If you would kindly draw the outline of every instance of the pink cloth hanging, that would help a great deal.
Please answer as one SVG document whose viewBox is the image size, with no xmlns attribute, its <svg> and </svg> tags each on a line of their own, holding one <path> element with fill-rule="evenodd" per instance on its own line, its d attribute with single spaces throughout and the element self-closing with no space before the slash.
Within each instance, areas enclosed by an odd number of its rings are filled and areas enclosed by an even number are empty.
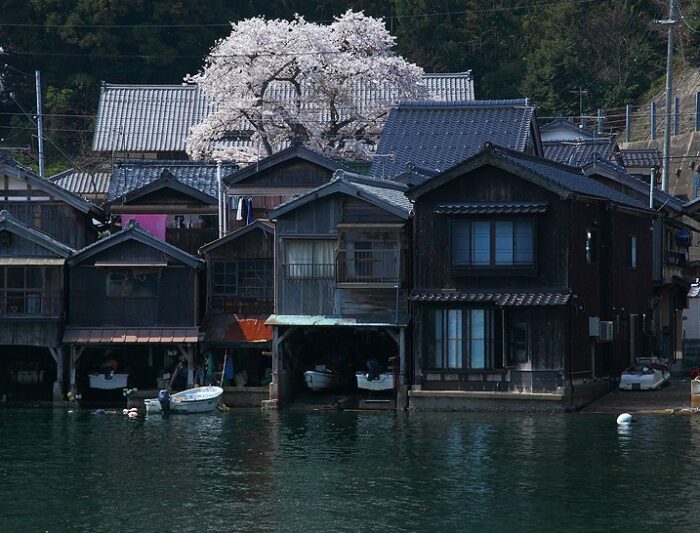
<svg viewBox="0 0 700 533">
<path fill-rule="evenodd" d="M 158 239 L 164 241 L 166 240 L 166 228 L 168 215 L 162 214 L 122 214 L 121 216 L 122 228 L 127 228 L 129 221 L 133 219 L 144 231 L 146 231 Z"/>
</svg>

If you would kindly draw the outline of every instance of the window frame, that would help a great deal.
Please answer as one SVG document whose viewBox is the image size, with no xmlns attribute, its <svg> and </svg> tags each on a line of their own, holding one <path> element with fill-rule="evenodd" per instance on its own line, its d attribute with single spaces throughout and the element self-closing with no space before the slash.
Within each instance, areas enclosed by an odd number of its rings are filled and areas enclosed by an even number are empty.
<svg viewBox="0 0 700 533">
<path fill-rule="evenodd" d="M 636 234 L 629 234 L 627 240 L 627 268 L 635 270 L 638 268 L 638 240 Z"/>
<path fill-rule="evenodd" d="M 282 260 L 281 266 L 283 279 L 289 281 L 335 281 L 336 277 L 336 264 L 338 245 L 337 237 L 332 237 L 296 237 L 283 239 Z M 293 243 L 299 243 L 301 242 L 311 244 L 311 263 L 289 263 L 289 245 Z M 318 263 L 315 261 L 322 250 L 317 250 L 317 245 L 321 247 L 321 243 L 326 246 L 330 245 L 332 248 L 332 258 L 330 263 Z M 298 273 L 291 272 L 289 268 L 291 264 L 310 267 L 308 275 L 304 269 L 300 269 Z"/>
<path fill-rule="evenodd" d="M 274 294 L 274 260 L 267 258 L 259 258 L 257 259 L 217 260 L 212 261 L 210 289 L 213 299 L 237 298 L 244 299 L 272 299 Z M 251 272 L 262 272 L 264 281 L 266 273 L 269 277 L 269 286 L 253 286 L 245 281 L 249 279 L 246 275 Z M 233 284 L 228 283 L 226 278 L 223 283 L 217 282 L 217 277 L 221 276 L 225 278 L 233 277 Z M 226 270 L 222 273 L 216 270 L 222 267 Z M 234 289 L 221 291 L 221 287 Z M 263 267 L 262 270 L 256 267 Z M 248 269 L 253 266 L 253 270 Z"/>
<path fill-rule="evenodd" d="M 422 358 L 423 369 L 430 372 L 455 373 L 491 372 L 498 370 L 495 365 L 495 314 L 492 308 L 429 307 L 422 310 L 423 328 L 423 354 Z M 474 353 L 474 341 L 482 341 L 484 367 L 473 367 Z M 474 312 L 483 312 L 483 322 L 482 337 L 473 336 Z M 457 324 L 458 336 L 455 336 L 454 328 L 450 328 L 450 316 L 459 313 L 459 320 Z M 457 365 L 452 364 L 453 358 L 460 361 Z M 436 346 L 440 346 L 440 355 Z"/>
<path fill-rule="evenodd" d="M 450 267 L 453 273 L 460 274 L 477 273 L 481 275 L 492 273 L 499 274 L 504 271 L 519 275 L 536 275 L 538 260 L 538 222 L 537 217 L 531 216 L 487 216 L 477 217 L 451 217 L 448 226 L 448 235 L 449 243 L 448 250 Z M 473 264 L 472 224 L 475 222 L 487 222 L 489 226 L 489 264 Z M 512 223 L 512 230 L 513 246 L 511 251 L 513 258 L 513 264 L 497 264 L 496 259 L 496 228 L 498 223 Z M 532 244 L 531 251 L 532 261 L 527 263 L 515 263 L 516 248 L 515 246 L 516 224 L 520 222 L 529 222 L 531 226 L 531 240 Z M 469 228 L 469 248 L 467 252 L 470 256 L 469 263 L 454 263 L 454 230 L 454 226 L 458 223 L 467 223 Z"/>
<path fill-rule="evenodd" d="M 600 260 L 600 233 L 598 228 L 588 227 L 586 231 L 584 242 L 584 256 L 586 264 L 591 265 L 597 265 Z M 593 242 L 594 246 L 589 249 L 589 242 Z M 595 238 L 591 237 L 595 235 Z"/>
</svg>

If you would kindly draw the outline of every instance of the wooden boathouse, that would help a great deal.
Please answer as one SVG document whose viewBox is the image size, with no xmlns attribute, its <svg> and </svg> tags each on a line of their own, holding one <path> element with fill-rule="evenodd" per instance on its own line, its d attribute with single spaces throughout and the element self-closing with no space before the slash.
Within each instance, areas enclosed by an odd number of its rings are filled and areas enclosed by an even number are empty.
<svg viewBox="0 0 700 533">
<path fill-rule="evenodd" d="M 106 360 L 116 371 L 129 375 L 127 386 L 154 390 L 163 371 L 169 371 L 182 356 L 187 362 L 187 371 L 183 385 L 191 386 L 194 382 L 195 354 L 200 337 L 201 273 L 204 261 L 156 238 L 132 221 L 125 228 L 84 248 L 68 259 L 70 292 L 68 317 L 63 340 L 70 352 L 69 363 L 70 387 L 87 397 L 96 392 L 90 388 L 89 375 L 102 372 Z M 121 396 L 121 389 L 114 393 Z"/>
<path fill-rule="evenodd" d="M 494 402 L 498 409 L 513 409 L 540 407 L 569 408 L 585 404 L 609 388 L 609 377 L 617 375 L 646 347 L 644 332 L 629 325 L 649 312 L 652 280 L 652 223 L 656 214 L 639 201 L 585 176 L 581 170 L 489 144 L 478 154 L 407 191 L 414 204 L 414 274 L 411 298 L 415 326 L 413 384 L 409 402 L 413 408 L 465 409 Z"/>
<path fill-rule="evenodd" d="M 404 387 L 406 382 L 407 340 L 406 329 L 408 325 L 407 292 L 410 281 L 410 227 L 411 205 L 404 193 L 405 185 L 365 177 L 340 170 L 335 173 L 333 180 L 270 211 L 269 215 L 275 222 L 275 312 L 266 323 L 273 327 L 273 386 L 270 398 L 283 405 L 306 391 L 303 372 L 319 365 L 332 366 L 349 376 L 348 391 L 356 390 L 352 383 L 356 371 L 364 371 L 370 358 L 390 369 L 396 360 L 400 370 L 396 386 Z"/>
</svg>

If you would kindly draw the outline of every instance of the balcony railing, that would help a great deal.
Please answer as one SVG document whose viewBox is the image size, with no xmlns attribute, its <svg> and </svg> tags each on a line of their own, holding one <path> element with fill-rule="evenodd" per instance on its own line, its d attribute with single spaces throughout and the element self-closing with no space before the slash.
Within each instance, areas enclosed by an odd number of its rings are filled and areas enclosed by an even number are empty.
<svg viewBox="0 0 700 533">
<path fill-rule="evenodd" d="M 402 279 L 402 262 L 399 261 L 400 253 L 397 249 L 345 250 L 337 250 L 336 263 L 337 283 L 396 284 Z"/>
<path fill-rule="evenodd" d="M 61 318 L 63 309 L 63 299 L 61 291 L 45 291 L 34 289 L 2 289 L 0 292 L 0 317 L 9 318 L 30 318 L 34 317 L 43 318 Z"/>
</svg>

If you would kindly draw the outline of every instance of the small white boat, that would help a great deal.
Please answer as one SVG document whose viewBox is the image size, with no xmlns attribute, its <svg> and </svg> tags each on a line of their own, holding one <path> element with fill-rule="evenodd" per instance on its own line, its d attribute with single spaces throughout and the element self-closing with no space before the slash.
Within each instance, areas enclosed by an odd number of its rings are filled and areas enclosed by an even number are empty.
<svg viewBox="0 0 700 533">
<path fill-rule="evenodd" d="M 365 372 L 356 372 L 357 388 L 362 389 L 376 391 L 390 390 L 394 388 L 394 379 L 393 372 L 381 372 L 375 379 L 369 380 L 369 373 Z"/>
<path fill-rule="evenodd" d="M 117 373 L 110 371 L 106 372 L 93 373 L 89 375 L 89 379 L 90 387 L 94 389 L 110 390 L 127 388 L 128 374 L 126 373 Z"/>
<path fill-rule="evenodd" d="M 204 413 L 213 411 L 217 406 L 223 393 L 223 388 L 216 386 L 206 386 L 186 390 L 170 395 L 163 395 L 161 390 L 162 399 L 157 398 L 144 400 L 147 414 L 163 413 L 163 402 L 168 400 L 168 411 L 174 413 Z"/>
<path fill-rule="evenodd" d="M 304 373 L 305 383 L 311 390 L 316 392 L 323 390 L 336 388 L 345 384 L 345 380 L 343 376 L 324 365 L 317 365 L 314 370 L 309 370 Z"/>
<path fill-rule="evenodd" d="M 619 387 L 622 390 L 655 390 L 661 388 L 670 378 L 670 372 L 666 362 L 656 357 L 650 358 L 638 358 L 636 363 L 624 370 L 621 376 Z"/>
</svg>

